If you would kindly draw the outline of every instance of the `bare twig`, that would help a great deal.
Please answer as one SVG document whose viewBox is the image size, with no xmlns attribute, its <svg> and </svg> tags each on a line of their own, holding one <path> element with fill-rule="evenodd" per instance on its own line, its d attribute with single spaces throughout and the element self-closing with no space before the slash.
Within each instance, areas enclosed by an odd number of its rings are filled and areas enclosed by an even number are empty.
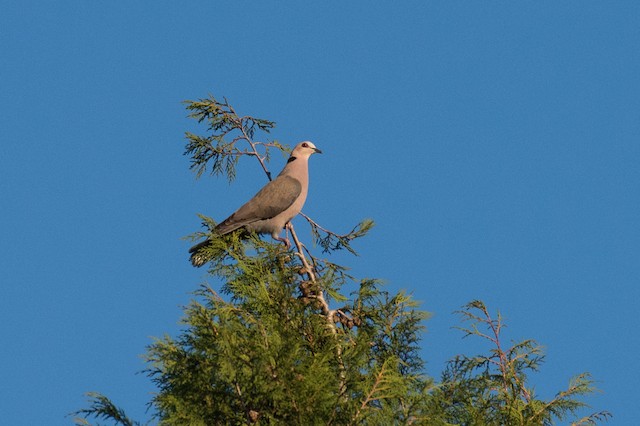
<svg viewBox="0 0 640 426">
<path fill-rule="evenodd" d="M 257 143 L 254 143 L 252 139 L 248 133 L 244 124 L 246 117 L 240 118 L 236 113 L 234 109 L 227 103 L 229 109 L 237 118 L 237 122 L 238 128 L 241 132 L 243 136 L 242 138 L 246 140 L 250 145 L 253 151 L 253 153 L 258 160 L 269 181 L 273 180 L 272 179 L 271 173 L 267 168 L 263 158 L 261 157 L 256 148 Z"/>
<path fill-rule="evenodd" d="M 286 226 L 288 231 L 290 232 L 297 250 L 296 254 L 300 259 L 310 280 L 315 283 L 317 283 L 317 281 L 313 267 L 309 263 L 304 254 L 304 246 L 299 240 L 292 224 L 288 223 Z M 321 303 L 322 310 L 324 315 L 327 316 L 327 321 L 331 324 L 333 329 L 335 329 L 335 323 L 332 321 L 336 311 L 330 309 L 329 305 L 324 296 L 324 292 L 320 289 L 314 297 Z"/>
<path fill-rule="evenodd" d="M 340 235 L 324 228 L 304 213 L 300 212 L 299 214 L 303 217 L 311 224 L 320 230 L 328 234 L 340 239 L 341 238 L 348 238 L 349 234 Z"/>
<path fill-rule="evenodd" d="M 287 228 L 291 235 L 297 250 L 296 254 L 300 259 L 310 280 L 315 283 L 317 282 L 314 270 L 310 265 L 304 254 L 304 247 L 299 240 L 292 224 L 288 222 Z M 334 318 L 336 314 L 336 310 L 331 310 L 327 301 L 324 295 L 324 291 L 321 289 L 313 296 L 320 302 L 322 311 L 326 318 L 327 324 L 337 341 L 339 339 L 336 325 Z M 339 398 L 343 398 L 346 388 L 346 371 L 342 357 L 342 347 L 340 343 L 336 344 L 336 353 L 339 364 L 340 371 L 339 376 L 340 380 L 339 385 Z"/>
</svg>

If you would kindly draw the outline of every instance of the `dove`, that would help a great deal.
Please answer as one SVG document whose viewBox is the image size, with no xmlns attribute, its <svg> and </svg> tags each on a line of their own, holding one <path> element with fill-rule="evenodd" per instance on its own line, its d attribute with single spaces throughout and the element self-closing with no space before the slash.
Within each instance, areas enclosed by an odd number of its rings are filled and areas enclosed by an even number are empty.
<svg viewBox="0 0 640 426">
<path fill-rule="evenodd" d="M 268 183 L 251 199 L 213 229 L 218 235 L 224 235 L 241 228 L 249 232 L 254 232 L 260 234 L 270 234 L 272 238 L 285 244 L 289 248 L 290 244 L 288 239 L 280 236 L 282 230 L 301 210 L 306 200 L 308 191 L 308 158 L 315 153 L 323 153 L 311 142 L 305 141 L 297 144 L 292 151 L 286 165 L 277 177 Z M 189 251 L 191 255 L 190 259 L 193 266 L 200 267 L 205 264 L 207 259 L 199 253 L 200 249 L 209 244 L 209 239 L 192 246 Z"/>
</svg>

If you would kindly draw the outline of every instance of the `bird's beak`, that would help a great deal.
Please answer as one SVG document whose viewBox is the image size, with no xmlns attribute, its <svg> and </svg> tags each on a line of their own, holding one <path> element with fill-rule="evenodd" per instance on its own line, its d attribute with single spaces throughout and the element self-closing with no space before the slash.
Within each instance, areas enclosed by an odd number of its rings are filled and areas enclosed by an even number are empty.
<svg viewBox="0 0 640 426">
<path fill-rule="evenodd" d="M 314 148 L 314 152 L 317 153 L 322 154 L 322 151 L 320 149 L 316 148 Z"/>
</svg>

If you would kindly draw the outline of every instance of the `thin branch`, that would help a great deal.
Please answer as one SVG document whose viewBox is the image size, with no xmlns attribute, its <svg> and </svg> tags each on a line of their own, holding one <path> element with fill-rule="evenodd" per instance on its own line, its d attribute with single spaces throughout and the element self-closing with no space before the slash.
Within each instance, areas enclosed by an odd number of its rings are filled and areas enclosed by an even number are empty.
<svg viewBox="0 0 640 426">
<path fill-rule="evenodd" d="M 343 398 L 346 390 L 346 370 L 342 356 L 342 346 L 339 341 L 336 324 L 334 318 L 336 314 L 336 310 L 331 310 L 327 301 L 324 295 L 324 291 L 320 288 L 315 297 L 321 304 L 323 314 L 325 315 L 328 326 L 337 341 L 336 348 L 336 354 L 339 365 L 339 398 Z M 287 227 L 291 235 L 297 250 L 297 254 L 301 261 L 309 278 L 312 282 L 317 283 L 317 280 L 313 269 L 309 264 L 304 254 L 304 247 L 299 240 L 292 224 L 288 222 Z"/>
<path fill-rule="evenodd" d="M 272 181 L 271 172 L 267 168 L 263 158 L 261 157 L 256 148 L 256 143 L 253 142 L 244 125 L 245 117 L 237 119 L 239 120 L 238 127 L 242 134 L 244 139 L 249 143 L 252 149 L 255 156 L 258 160 L 269 181 Z M 231 106 L 227 104 L 230 111 L 237 117 L 238 117 L 235 111 Z"/>
<path fill-rule="evenodd" d="M 326 233 L 339 239 L 345 239 L 343 238 L 351 239 L 349 238 L 351 234 L 352 233 L 349 233 L 341 235 L 328 230 L 320 225 L 308 216 L 302 212 L 298 213 L 303 217 L 311 224 L 320 230 Z"/>
<path fill-rule="evenodd" d="M 374 397 L 385 380 L 386 368 L 387 363 L 385 361 L 381 367 L 370 390 L 366 396 L 362 401 L 361 405 L 359 406 L 350 423 L 350 424 L 354 424 L 362 412 L 370 402 L 374 401 L 378 399 Z"/>
</svg>

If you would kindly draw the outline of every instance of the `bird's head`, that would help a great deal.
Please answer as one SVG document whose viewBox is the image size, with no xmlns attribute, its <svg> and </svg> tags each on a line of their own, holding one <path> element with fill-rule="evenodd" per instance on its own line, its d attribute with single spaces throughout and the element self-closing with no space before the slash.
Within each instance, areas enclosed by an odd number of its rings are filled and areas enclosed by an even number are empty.
<svg viewBox="0 0 640 426">
<path fill-rule="evenodd" d="M 313 143 L 309 141 L 304 141 L 297 144 L 294 148 L 291 153 L 291 157 L 302 158 L 307 158 L 315 153 L 322 153 L 322 151 L 315 147 Z"/>
</svg>

